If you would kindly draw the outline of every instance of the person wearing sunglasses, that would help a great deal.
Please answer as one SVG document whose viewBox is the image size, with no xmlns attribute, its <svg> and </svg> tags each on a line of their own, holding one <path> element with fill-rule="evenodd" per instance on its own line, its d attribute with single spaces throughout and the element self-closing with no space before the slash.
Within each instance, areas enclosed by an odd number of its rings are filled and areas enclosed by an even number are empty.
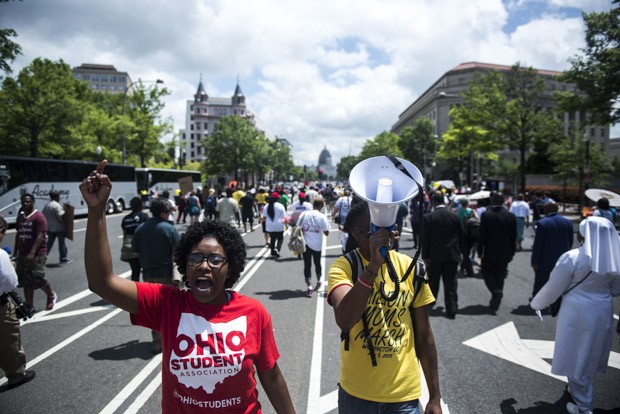
<svg viewBox="0 0 620 414">
<path fill-rule="evenodd" d="M 187 288 L 182 290 L 167 285 L 135 282 L 114 275 L 106 227 L 105 207 L 112 185 L 108 176 L 104 173 L 105 159 L 80 185 L 81 194 L 89 207 L 85 245 L 85 266 L 90 289 L 109 302 L 129 312 L 132 323 L 160 331 L 162 338 L 162 413 L 224 412 L 255 413 L 261 412 L 255 377 L 259 379 L 276 413 L 295 413 L 286 383 L 277 363 L 279 354 L 275 341 L 270 315 L 259 301 L 229 290 L 235 284 L 244 268 L 246 257 L 246 246 L 240 233 L 229 224 L 211 221 L 193 223 L 181 237 L 174 251 L 174 262 Z"/>
</svg>

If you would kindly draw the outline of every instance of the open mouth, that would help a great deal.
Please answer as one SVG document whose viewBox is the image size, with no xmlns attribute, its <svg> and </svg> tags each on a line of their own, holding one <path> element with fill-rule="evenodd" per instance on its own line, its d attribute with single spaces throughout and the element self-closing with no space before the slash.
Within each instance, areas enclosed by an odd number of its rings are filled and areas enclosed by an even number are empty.
<svg viewBox="0 0 620 414">
<path fill-rule="evenodd" d="M 211 292 L 213 287 L 213 281 L 210 279 L 206 277 L 197 277 L 195 285 L 196 289 L 198 292 L 207 294 Z"/>
</svg>

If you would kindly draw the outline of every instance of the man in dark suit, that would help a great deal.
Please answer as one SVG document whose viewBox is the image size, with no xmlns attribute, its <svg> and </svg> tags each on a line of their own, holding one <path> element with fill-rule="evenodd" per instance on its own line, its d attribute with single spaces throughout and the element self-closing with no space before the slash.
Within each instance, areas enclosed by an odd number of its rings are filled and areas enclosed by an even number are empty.
<svg viewBox="0 0 620 414">
<path fill-rule="evenodd" d="M 478 243 L 478 254 L 481 259 L 481 272 L 484 278 L 485 284 L 492 295 L 489 306 L 494 312 L 499 308 L 503 294 L 504 281 L 507 274 L 508 263 L 512 260 L 515 253 L 517 237 L 516 228 L 516 217 L 503 206 L 504 200 L 502 193 L 492 193 L 491 198 L 491 206 L 481 215 L 480 231 Z"/>
<path fill-rule="evenodd" d="M 551 202 L 544 205 L 543 210 L 545 217 L 538 222 L 535 228 L 535 236 L 531 259 L 531 265 L 535 272 L 535 277 L 532 295 L 533 298 L 544 284 L 549 280 L 550 274 L 560 256 L 565 252 L 572 248 L 573 240 L 573 225 L 571 221 L 564 217 L 558 214 L 558 204 Z"/>
<path fill-rule="evenodd" d="M 441 192 L 437 192 L 431 197 L 434 209 L 432 213 L 424 215 L 423 219 L 421 243 L 423 261 L 428 266 L 429 284 L 433 295 L 437 297 L 440 281 L 443 279 L 446 317 L 454 320 L 458 307 L 457 282 L 456 275 L 459 261 L 461 257 L 462 230 L 458 216 L 447 209 L 444 203 L 444 197 Z"/>
</svg>

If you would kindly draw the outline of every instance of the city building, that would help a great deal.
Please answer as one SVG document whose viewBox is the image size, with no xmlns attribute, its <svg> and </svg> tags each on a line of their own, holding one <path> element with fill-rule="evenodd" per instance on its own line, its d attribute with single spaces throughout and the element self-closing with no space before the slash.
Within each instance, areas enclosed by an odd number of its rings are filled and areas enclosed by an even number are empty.
<svg viewBox="0 0 620 414">
<path fill-rule="evenodd" d="M 328 179 L 335 179 L 337 172 L 337 166 L 333 165 L 331 153 L 328 151 L 326 145 L 319 155 L 318 160 L 318 165 L 314 166 L 314 165 L 307 167 L 316 172 L 322 171 L 323 178 Z"/>
<path fill-rule="evenodd" d="M 511 66 L 493 64 L 477 62 L 467 62 L 459 65 L 445 73 L 400 114 L 398 119 L 391 128 L 391 132 L 398 134 L 407 126 L 413 124 L 418 118 L 423 117 L 430 119 L 435 129 L 435 136 L 439 139 L 446 131 L 451 121 L 449 112 L 452 107 L 464 101 L 460 94 L 465 91 L 476 73 L 488 73 L 493 70 L 507 72 L 511 71 Z M 574 91 L 576 86 L 556 79 L 561 72 L 547 70 L 535 69 L 538 75 L 543 78 L 545 85 L 542 110 L 548 110 L 557 108 L 557 104 L 553 97 L 554 91 Z M 610 137 L 610 125 L 588 125 L 585 131 L 584 139 L 599 145 L 606 151 L 609 145 Z M 563 132 L 567 135 L 572 123 L 585 122 L 587 115 L 583 112 L 563 113 Z M 520 155 L 515 151 L 506 151 L 502 153 L 502 158 L 518 164 Z M 431 169 L 430 165 L 426 165 L 426 170 Z M 425 171 L 427 176 L 430 172 Z"/>
<path fill-rule="evenodd" d="M 115 94 L 122 93 L 131 85 L 131 79 L 127 72 L 120 72 L 112 65 L 94 64 L 86 63 L 72 69 L 73 76 L 77 79 L 87 82 L 92 90 L 103 91 Z"/>
<path fill-rule="evenodd" d="M 203 83 L 201 78 L 193 100 L 188 100 L 186 104 L 186 115 L 185 128 L 179 131 L 179 135 L 185 143 L 185 156 L 187 162 L 201 162 L 206 158 L 205 149 L 201 142 L 206 136 L 210 135 L 221 118 L 225 116 L 234 115 L 244 118 L 258 130 L 264 133 L 266 137 L 272 140 L 276 139 L 246 106 L 246 100 L 238 80 L 234 93 L 230 98 L 210 97 L 205 90 Z"/>
</svg>

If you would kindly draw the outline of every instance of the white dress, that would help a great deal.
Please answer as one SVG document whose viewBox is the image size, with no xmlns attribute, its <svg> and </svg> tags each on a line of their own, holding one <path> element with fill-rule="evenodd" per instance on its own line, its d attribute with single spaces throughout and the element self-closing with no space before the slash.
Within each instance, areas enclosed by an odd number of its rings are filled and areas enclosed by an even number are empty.
<svg viewBox="0 0 620 414">
<path fill-rule="evenodd" d="M 552 373 L 577 378 L 594 375 L 598 372 L 605 372 L 612 344 L 614 327 L 612 295 L 620 295 L 620 276 L 593 272 L 582 283 L 564 295 L 557 319 L 554 353 L 552 365 Z M 583 279 L 590 271 L 590 259 L 585 255 L 584 246 L 564 253 L 558 260 L 549 280 L 532 300 L 531 307 L 540 310 L 545 308 L 555 301 L 560 295 Z"/>
</svg>

